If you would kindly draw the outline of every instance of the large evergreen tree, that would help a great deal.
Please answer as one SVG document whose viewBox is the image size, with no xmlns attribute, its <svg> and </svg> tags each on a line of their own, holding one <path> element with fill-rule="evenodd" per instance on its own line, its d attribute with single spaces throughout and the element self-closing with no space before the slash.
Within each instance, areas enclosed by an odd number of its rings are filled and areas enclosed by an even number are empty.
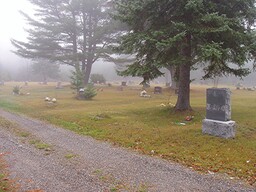
<svg viewBox="0 0 256 192">
<path fill-rule="evenodd" d="M 187 110 L 191 109 L 190 102 L 190 71 L 196 65 L 203 65 L 205 73 L 204 78 L 210 78 L 216 76 L 233 74 L 236 76 L 244 76 L 249 73 L 248 69 L 243 68 L 244 64 L 250 60 L 255 59 L 255 40 L 256 42 L 254 25 L 256 16 L 255 4 L 255 0 L 160 0 L 114 0 L 115 11 L 114 18 L 123 22 L 129 26 L 130 30 L 123 34 L 117 49 L 120 53 L 132 54 L 136 54 L 136 61 L 127 68 L 123 73 L 125 75 L 141 76 L 148 80 L 161 75 L 160 68 L 164 67 L 173 66 L 179 68 L 179 90 L 178 99 L 175 108 L 178 110 Z"/>
<path fill-rule="evenodd" d="M 25 58 L 38 59 L 48 59 L 61 64 L 67 64 L 73 66 L 77 71 L 81 70 L 84 74 L 84 84 L 87 85 L 90 75 L 92 66 L 95 61 L 100 58 L 105 57 L 106 46 L 111 38 L 112 30 L 108 25 L 110 21 L 108 14 L 109 7 L 105 0 L 28 0 L 36 7 L 34 16 L 31 17 L 25 13 L 22 13 L 27 20 L 30 27 L 27 31 L 29 35 L 26 42 L 24 42 L 12 39 L 12 43 L 16 48 L 15 53 Z"/>
</svg>

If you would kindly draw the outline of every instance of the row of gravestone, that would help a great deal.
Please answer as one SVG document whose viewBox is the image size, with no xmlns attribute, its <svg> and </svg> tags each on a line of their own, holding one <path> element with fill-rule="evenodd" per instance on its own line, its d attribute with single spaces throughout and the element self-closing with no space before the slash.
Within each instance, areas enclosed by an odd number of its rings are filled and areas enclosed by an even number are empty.
<svg viewBox="0 0 256 192">
<path fill-rule="evenodd" d="M 229 89 L 225 88 L 211 88 L 206 90 L 206 117 L 202 122 L 202 133 L 207 134 L 224 138 L 234 138 L 235 136 L 235 129 L 236 125 L 235 121 L 231 121 L 231 92 Z M 162 92 L 162 87 L 155 87 L 154 90 L 154 94 L 161 94 Z M 144 89 L 140 94 L 141 97 L 150 97 Z"/>
<path fill-rule="evenodd" d="M 155 86 L 157 87 L 154 87 L 154 94 L 162 94 L 163 92 L 163 88 L 159 86 Z M 126 83 L 127 82 L 122 82 L 120 87 L 116 88 L 118 89 L 116 90 L 123 91 L 123 87 L 127 86 Z M 177 90 L 176 88 L 175 93 L 178 94 L 178 89 Z"/>
<path fill-rule="evenodd" d="M 211 88 L 206 90 L 206 119 L 203 120 L 202 125 L 202 133 L 225 138 L 234 138 L 235 136 L 235 128 L 236 124 L 235 121 L 231 121 L 231 92 L 229 89 L 225 88 Z M 154 90 L 154 94 L 158 94 L 162 93 L 162 88 L 160 87 L 155 87 Z M 142 91 L 140 96 L 144 96 L 142 92 L 144 91 Z M 145 93 L 147 96 L 146 92 Z"/>
<path fill-rule="evenodd" d="M 220 89 L 216 88 L 209 88 L 211 89 L 207 89 L 206 96 L 206 119 L 203 120 L 202 125 L 202 133 L 225 138 L 234 138 L 235 136 L 235 128 L 236 124 L 235 121 L 231 121 L 231 101 L 230 103 L 231 91 L 228 89 L 224 88 Z M 162 87 L 158 86 L 154 88 L 154 94 L 161 94 L 162 92 Z M 61 90 L 62 86 L 61 82 L 58 82 L 56 88 Z M 0 85 L 4 85 L 4 81 L 0 81 Z M 122 82 L 122 87 L 127 85 L 126 84 Z M 25 82 L 25 85 L 28 85 L 28 82 Z M 144 96 L 142 92 L 140 96 Z"/>
<path fill-rule="evenodd" d="M 256 86 L 252 87 L 236 87 L 237 90 L 242 90 L 255 91 L 256 90 Z"/>
</svg>

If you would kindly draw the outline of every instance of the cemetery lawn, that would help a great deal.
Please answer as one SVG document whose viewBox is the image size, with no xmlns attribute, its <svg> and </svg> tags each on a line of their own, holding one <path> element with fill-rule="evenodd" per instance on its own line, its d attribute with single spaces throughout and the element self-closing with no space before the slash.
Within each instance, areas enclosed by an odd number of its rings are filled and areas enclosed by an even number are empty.
<svg viewBox="0 0 256 192">
<path fill-rule="evenodd" d="M 55 89 L 56 83 L 51 83 L 47 85 L 39 85 L 36 83 L 29 83 L 29 86 L 23 86 L 21 90 L 22 95 L 12 95 L 12 90 L 15 85 L 24 84 L 22 83 L 8 83 L 4 86 L 0 87 L 0 107 L 6 110 L 25 114 L 51 123 L 73 131 L 79 134 L 91 136 L 99 140 L 107 141 L 115 145 L 132 149 L 144 154 L 155 156 L 180 163 L 201 172 L 213 174 L 214 173 L 222 173 L 230 177 L 243 179 L 254 186 L 256 179 L 256 91 L 236 90 L 231 87 L 232 120 L 236 121 L 237 125 L 236 139 L 223 139 L 201 134 L 202 121 L 205 116 L 206 99 L 205 98 L 206 86 L 198 86 L 192 85 L 191 92 L 191 103 L 193 110 L 192 112 L 175 113 L 170 104 L 175 104 L 177 96 L 173 93 L 165 89 L 162 95 L 154 95 L 152 88 L 147 90 L 152 97 L 150 98 L 143 98 L 139 97 L 140 87 L 125 87 L 123 91 L 118 91 L 117 86 L 109 87 L 103 87 L 103 91 L 98 91 L 98 95 L 90 101 L 76 100 L 72 90 L 67 85 L 62 89 Z M 45 102 L 44 100 L 45 96 L 57 98 L 57 103 L 53 105 Z M 189 115 L 194 116 L 193 121 L 185 121 L 185 117 Z"/>
</svg>

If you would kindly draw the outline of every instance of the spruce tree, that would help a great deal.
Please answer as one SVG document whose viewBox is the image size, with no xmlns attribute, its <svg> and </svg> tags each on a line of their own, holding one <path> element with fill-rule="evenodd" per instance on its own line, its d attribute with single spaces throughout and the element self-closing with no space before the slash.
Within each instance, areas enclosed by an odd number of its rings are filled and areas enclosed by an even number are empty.
<svg viewBox="0 0 256 192">
<path fill-rule="evenodd" d="M 66 64 L 72 66 L 77 70 L 81 70 L 84 74 L 83 82 L 85 86 L 88 83 L 93 63 L 100 58 L 105 58 L 107 50 L 106 48 L 114 33 L 113 29 L 109 28 L 110 18 L 108 15 L 109 6 L 106 4 L 106 0 L 28 0 L 36 7 L 34 16 L 31 17 L 25 13 L 21 12 L 26 19 L 29 25 L 27 42 L 26 40 L 25 42 L 13 39 L 11 41 L 16 48 L 15 53 L 23 57 L 33 59 L 49 59 L 60 64 Z"/>
<path fill-rule="evenodd" d="M 253 60 L 255 61 L 256 45 L 255 30 L 254 26 L 256 17 L 255 0 L 224 0 L 220 1 L 212 0 L 143 0 L 114 0 L 115 12 L 113 17 L 125 23 L 129 26 L 129 30 L 121 36 L 120 42 L 116 49 L 121 53 L 132 54 L 136 54 L 136 61 L 127 68 L 122 74 L 136 75 L 151 79 L 161 75 L 160 68 L 164 67 L 173 66 L 178 67 L 179 85 L 179 90 L 178 99 L 175 108 L 182 111 L 191 109 L 190 102 L 190 70 L 197 65 L 202 65 L 205 72 L 204 78 L 210 78 L 216 76 L 232 74 L 241 77 L 248 74 L 249 70 L 243 67 L 246 62 Z"/>
<path fill-rule="evenodd" d="M 84 75 L 78 68 L 77 70 L 70 72 L 73 74 L 70 76 L 71 82 L 71 89 L 72 89 L 76 90 L 77 94 L 79 94 L 79 90 L 83 88 L 84 88 L 83 83 L 83 79 L 84 79 L 83 75 Z"/>
</svg>

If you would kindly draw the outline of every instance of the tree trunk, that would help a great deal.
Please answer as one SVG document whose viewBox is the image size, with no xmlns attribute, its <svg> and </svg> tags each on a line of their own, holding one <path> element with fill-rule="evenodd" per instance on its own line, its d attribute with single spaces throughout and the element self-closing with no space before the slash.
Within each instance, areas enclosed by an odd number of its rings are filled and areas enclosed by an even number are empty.
<svg viewBox="0 0 256 192">
<path fill-rule="evenodd" d="M 88 63 L 87 63 L 85 72 L 84 73 L 84 83 L 86 86 L 89 82 L 91 72 L 92 66 L 92 62 Z"/>
<path fill-rule="evenodd" d="M 174 90 L 178 89 L 179 85 L 179 79 L 178 81 L 179 77 L 179 68 L 175 66 L 171 66 L 171 65 L 168 67 L 167 68 L 169 71 L 171 75 L 171 84 L 170 88 Z"/>
<path fill-rule="evenodd" d="M 190 79 L 191 59 L 191 36 L 188 34 L 184 40 L 184 44 L 183 46 L 182 53 L 185 59 L 184 62 L 184 64 L 180 65 L 179 70 L 179 89 L 177 102 L 175 108 L 176 110 L 181 111 L 191 110 L 190 101 Z"/>
<path fill-rule="evenodd" d="M 89 11 L 88 22 L 88 44 L 86 66 L 84 73 L 84 83 L 86 86 L 89 82 L 90 75 L 92 67 L 94 55 L 93 48 L 93 40 L 92 38 L 93 34 L 92 30 L 93 26 L 92 17 L 92 9 L 90 13 Z"/>
<path fill-rule="evenodd" d="M 77 37 L 76 22 L 76 16 L 74 11 L 72 11 L 72 17 L 74 25 L 73 30 L 73 34 L 71 35 L 72 41 L 72 45 L 73 51 L 72 49 L 73 54 L 73 58 L 74 66 L 77 73 L 80 69 L 79 63 L 79 59 L 77 53 Z"/>
<path fill-rule="evenodd" d="M 190 101 L 190 63 L 185 63 L 187 64 L 183 64 L 180 66 L 179 81 L 178 97 L 177 102 L 175 108 L 176 110 L 180 111 L 191 110 Z"/>
<path fill-rule="evenodd" d="M 82 65 L 82 70 L 83 74 L 85 74 L 86 66 L 86 62 L 87 54 L 86 56 L 87 50 L 87 33 L 86 18 L 87 17 L 86 14 L 86 5 L 84 0 L 82 3 L 82 9 L 83 13 L 82 11 L 83 25 L 83 49 L 82 54 L 83 52 Z"/>
</svg>

